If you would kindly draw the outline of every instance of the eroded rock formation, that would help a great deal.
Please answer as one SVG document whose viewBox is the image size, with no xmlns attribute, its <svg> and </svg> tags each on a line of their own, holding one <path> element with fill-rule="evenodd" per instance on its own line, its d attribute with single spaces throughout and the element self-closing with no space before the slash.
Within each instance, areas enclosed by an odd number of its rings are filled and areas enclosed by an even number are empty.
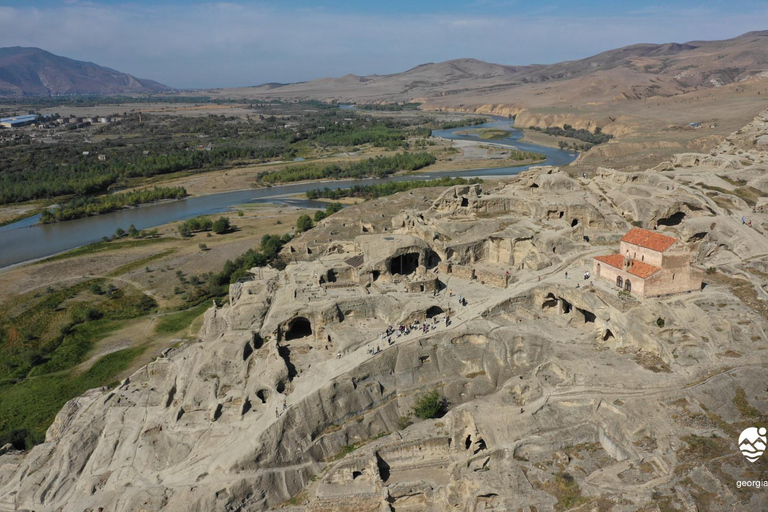
<svg viewBox="0 0 768 512">
<path fill-rule="evenodd" d="M 765 509 L 763 492 L 737 492 L 736 479 L 766 479 L 766 462 L 748 463 L 737 451 L 738 432 L 768 412 L 764 378 L 767 360 L 765 271 L 768 267 L 767 217 L 760 206 L 766 187 L 762 165 L 768 158 L 759 142 L 768 129 L 762 117 L 742 132 L 759 141 L 747 150 L 737 137 L 725 143 L 719 155 L 681 156 L 655 170 L 630 174 L 600 168 L 585 178 L 552 167 L 534 168 L 508 182 L 409 192 L 345 210 L 326 219 L 284 248 L 285 270 L 253 269 L 251 279 L 231 286 L 229 305 L 208 310 L 198 341 L 170 350 L 113 389 L 95 389 L 68 403 L 49 430 L 46 441 L 26 454 L 0 453 L 0 510 L 265 510 L 282 504 L 296 510 L 545 510 L 579 507 L 619 510 L 654 510 L 661 505 L 690 510 L 705 502 L 710 510 Z M 614 245 L 632 224 L 667 232 L 685 244 L 699 268 L 708 269 L 703 290 L 667 298 L 640 300 L 618 294 L 611 284 L 582 278 L 593 257 Z M 450 405 L 444 417 L 421 421 L 409 414 L 418 397 L 437 388 Z"/>
</svg>

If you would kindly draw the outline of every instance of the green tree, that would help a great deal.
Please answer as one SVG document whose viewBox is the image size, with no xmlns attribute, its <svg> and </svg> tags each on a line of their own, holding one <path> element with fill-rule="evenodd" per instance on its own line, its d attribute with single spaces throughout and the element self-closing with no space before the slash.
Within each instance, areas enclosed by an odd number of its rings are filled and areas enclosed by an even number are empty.
<svg viewBox="0 0 768 512">
<path fill-rule="evenodd" d="M 225 217 L 221 217 L 212 224 L 212 230 L 217 234 L 223 234 L 229 232 L 231 229 L 229 218 Z"/>
<path fill-rule="evenodd" d="M 182 237 L 187 238 L 192 236 L 192 232 L 189 226 L 185 223 L 181 224 L 178 228 L 179 233 Z"/>
<path fill-rule="evenodd" d="M 283 242 L 278 235 L 264 235 L 261 240 L 260 246 L 260 250 L 266 258 L 271 260 L 272 258 L 276 257 L 282 247 Z"/>
<path fill-rule="evenodd" d="M 314 216 L 314 220 L 315 222 L 319 222 L 323 220 L 326 216 L 325 212 L 321 210 L 319 210 L 315 212 Z"/>
<path fill-rule="evenodd" d="M 342 204 L 337 202 L 332 202 L 334 203 L 329 203 L 326 207 L 326 216 L 329 216 L 337 212 L 342 210 L 343 208 Z"/>
<path fill-rule="evenodd" d="M 300 216 L 297 220 L 296 227 L 298 232 L 303 232 L 308 230 L 312 228 L 313 224 L 312 219 L 307 215 L 305 214 Z"/>
</svg>

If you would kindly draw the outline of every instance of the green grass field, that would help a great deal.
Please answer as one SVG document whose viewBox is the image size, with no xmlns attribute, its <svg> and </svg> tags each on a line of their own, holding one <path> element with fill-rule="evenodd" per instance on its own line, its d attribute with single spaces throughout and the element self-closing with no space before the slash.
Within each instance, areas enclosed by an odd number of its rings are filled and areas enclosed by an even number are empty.
<svg viewBox="0 0 768 512">
<path fill-rule="evenodd" d="M 78 366 L 89 357 L 99 340 L 121 328 L 131 320 L 156 311 L 157 305 L 153 299 L 131 286 L 117 287 L 103 279 L 94 279 L 64 288 L 27 294 L 0 309 L 0 445 L 10 442 L 19 448 L 28 448 L 44 440 L 45 432 L 57 413 L 66 402 L 90 388 L 103 386 L 111 383 L 143 351 L 143 347 L 121 350 L 100 358 L 91 368 L 81 373 Z"/>
<path fill-rule="evenodd" d="M 44 441 L 46 431 L 59 411 L 67 401 L 90 389 L 115 384 L 115 376 L 126 369 L 130 364 L 143 351 L 140 347 L 121 350 L 107 355 L 98 360 L 90 369 L 80 374 L 71 370 L 52 374 L 30 377 L 19 383 L 0 385 L 0 438 L 3 443 L 10 442 L 19 447 L 29 447 Z"/>
<path fill-rule="evenodd" d="M 173 334 L 179 332 L 188 327 L 193 321 L 207 310 L 212 304 L 212 300 L 206 300 L 200 304 L 187 310 L 176 313 L 166 315 L 162 317 L 155 327 L 156 334 Z"/>
</svg>

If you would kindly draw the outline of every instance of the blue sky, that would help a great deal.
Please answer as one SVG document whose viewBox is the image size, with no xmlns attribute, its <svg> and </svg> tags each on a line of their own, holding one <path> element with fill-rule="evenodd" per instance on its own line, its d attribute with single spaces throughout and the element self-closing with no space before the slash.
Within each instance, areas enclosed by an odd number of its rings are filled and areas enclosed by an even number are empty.
<svg viewBox="0 0 768 512">
<path fill-rule="evenodd" d="M 0 46 L 36 46 L 60 55 L 93 62 L 173 86 L 190 88 L 246 86 L 269 82 L 291 82 L 352 73 L 360 75 L 394 73 L 422 63 L 467 57 L 505 64 L 550 63 L 581 58 L 613 48 L 641 42 L 683 42 L 700 39 L 725 39 L 753 30 L 768 29 L 768 3 L 763 0 L 706 1 L 674 0 L 647 3 L 618 0 L 545 1 L 499 0 L 382 0 L 374 2 L 339 0 L 226 1 L 166 0 L 0 0 Z"/>
</svg>

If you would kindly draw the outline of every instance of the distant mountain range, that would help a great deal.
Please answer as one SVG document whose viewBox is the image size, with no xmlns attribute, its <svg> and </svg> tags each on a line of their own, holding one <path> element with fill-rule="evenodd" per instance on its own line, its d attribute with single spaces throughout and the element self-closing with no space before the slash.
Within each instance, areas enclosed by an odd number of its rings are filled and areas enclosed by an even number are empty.
<svg viewBox="0 0 768 512">
<path fill-rule="evenodd" d="M 605 102 L 660 96 L 669 96 L 704 88 L 716 88 L 755 78 L 768 71 L 768 31 L 760 31 L 721 41 L 694 41 L 681 44 L 638 44 L 604 52 L 588 58 L 549 65 L 509 66 L 468 59 L 425 64 L 397 74 L 363 76 L 349 75 L 339 78 L 327 78 L 295 84 L 267 84 L 256 87 L 220 90 L 219 94 L 232 97 L 267 97 L 291 99 L 313 99 L 364 102 L 388 102 L 421 101 L 437 106 L 458 106 L 468 103 L 518 103 L 532 107 L 539 103 L 550 105 L 558 99 L 565 103 Z"/>
<path fill-rule="evenodd" d="M 155 81 L 143 79 L 89 62 L 79 61 L 55 55 L 39 48 L 8 47 L 0 49 L 0 97 L 12 97 L 91 94 L 98 95 L 137 93 L 156 93 L 170 90 L 170 88 Z"/>
<path fill-rule="evenodd" d="M 481 105 L 524 105 L 528 109 L 540 106 L 592 104 L 675 95 L 702 89 L 715 89 L 748 80 L 768 78 L 768 31 L 751 32 L 729 40 L 658 44 L 637 44 L 604 52 L 588 58 L 547 65 L 514 66 L 490 63 L 474 59 L 460 59 L 420 65 L 401 73 L 363 76 L 351 75 L 291 84 L 270 83 L 252 87 L 216 89 L 207 92 L 213 97 L 245 98 L 312 99 L 365 103 L 418 101 L 433 107 L 469 109 Z M 43 96 L 67 94 L 97 94 L 154 93 L 170 90 L 167 86 L 94 64 L 57 56 L 40 48 L 0 48 L 0 96 Z"/>
</svg>

